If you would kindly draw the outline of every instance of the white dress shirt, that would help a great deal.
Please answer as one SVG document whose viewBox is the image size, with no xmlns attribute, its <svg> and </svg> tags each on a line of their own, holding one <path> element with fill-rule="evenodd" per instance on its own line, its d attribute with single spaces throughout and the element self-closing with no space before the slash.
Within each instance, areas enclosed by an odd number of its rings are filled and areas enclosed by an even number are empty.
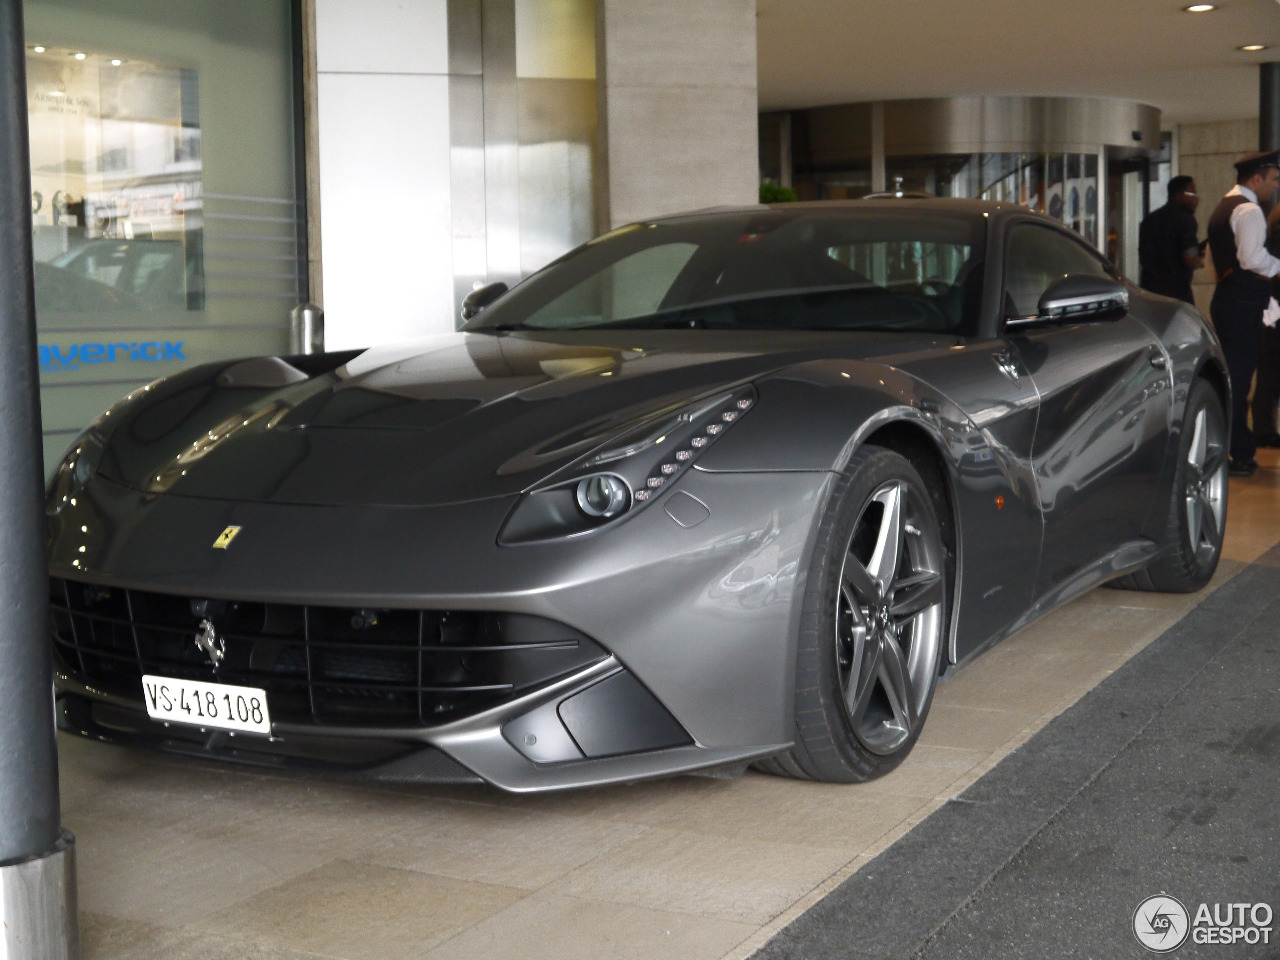
<svg viewBox="0 0 1280 960">
<path fill-rule="evenodd" d="M 1280 274 L 1280 260 L 1270 254 L 1265 247 L 1267 228 L 1266 219 L 1255 193 L 1247 187 L 1236 185 L 1225 196 L 1243 196 L 1248 201 L 1235 207 L 1231 214 L 1230 225 L 1236 240 L 1237 254 L 1242 268 L 1268 278 Z"/>
</svg>

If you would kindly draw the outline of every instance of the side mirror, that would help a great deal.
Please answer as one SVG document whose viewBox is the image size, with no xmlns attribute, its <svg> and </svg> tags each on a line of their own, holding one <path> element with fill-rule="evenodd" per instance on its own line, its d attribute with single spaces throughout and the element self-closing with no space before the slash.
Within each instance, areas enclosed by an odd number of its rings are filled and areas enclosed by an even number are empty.
<svg viewBox="0 0 1280 960">
<path fill-rule="evenodd" d="M 461 311 L 461 316 L 464 321 L 471 319 L 509 290 L 509 286 L 504 282 L 496 281 L 477 288 L 467 295 L 462 304 Z"/>
<path fill-rule="evenodd" d="M 1124 285 L 1112 279 L 1082 274 L 1070 274 L 1054 282 L 1042 295 L 1037 306 L 1038 316 L 1030 318 L 1013 318 L 1007 321 L 1006 328 L 1014 328 L 1043 324 L 1113 319 L 1126 315 L 1129 304 L 1129 294 Z"/>
</svg>

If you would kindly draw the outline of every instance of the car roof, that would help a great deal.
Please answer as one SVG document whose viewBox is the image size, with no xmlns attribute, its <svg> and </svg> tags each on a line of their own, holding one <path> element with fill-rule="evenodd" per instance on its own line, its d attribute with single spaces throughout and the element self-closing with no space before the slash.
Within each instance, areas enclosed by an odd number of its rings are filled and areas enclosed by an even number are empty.
<svg viewBox="0 0 1280 960">
<path fill-rule="evenodd" d="M 958 198 L 879 196 L 865 199 L 786 202 L 769 204 L 713 207 L 649 219 L 643 222 L 681 221 L 693 218 L 756 214 L 766 211 L 797 215 L 809 212 L 831 212 L 873 210 L 877 212 L 936 212 L 943 215 L 1000 218 L 1015 215 L 1034 217 L 1061 227 L 1061 223 L 1020 204 Z"/>
</svg>

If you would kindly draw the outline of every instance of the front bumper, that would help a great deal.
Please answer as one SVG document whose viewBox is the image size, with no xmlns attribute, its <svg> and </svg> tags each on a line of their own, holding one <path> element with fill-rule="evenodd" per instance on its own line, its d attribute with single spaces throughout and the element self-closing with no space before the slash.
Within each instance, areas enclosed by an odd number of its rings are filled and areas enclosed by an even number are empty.
<svg viewBox="0 0 1280 960">
<path fill-rule="evenodd" d="M 345 728 L 274 724 L 271 739 L 152 720 L 138 702 L 106 695 L 62 674 L 56 681 L 59 729 L 104 742 L 143 747 L 197 758 L 380 782 L 454 784 L 485 782 L 511 792 L 536 792 L 630 781 L 745 762 L 776 754 L 790 744 L 780 744 L 744 749 L 710 749 L 691 744 L 618 756 L 544 763 L 535 762 L 513 743 L 512 728 L 526 729 L 531 714 L 540 732 L 548 729 L 545 718 L 538 718 L 539 708 L 553 707 L 609 679 L 626 676 L 614 661 L 608 661 L 522 701 L 451 725 L 418 729 Z"/>
<path fill-rule="evenodd" d="M 497 547 L 496 535 L 514 500 L 509 498 L 427 508 L 285 506 L 146 496 L 101 478 L 90 483 L 71 506 L 51 522 L 52 574 L 83 582 L 202 598 L 393 609 L 496 611 L 544 617 L 563 623 L 600 645 L 607 657 L 501 704 L 440 724 L 391 728 L 276 724 L 268 754 L 287 753 L 291 744 L 323 756 L 323 742 L 358 743 L 400 745 L 404 755 L 361 767 L 361 776 L 422 779 L 476 776 L 507 790 L 524 791 L 623 781 L 745 761 L 777 753 L 790 745 L 795 634 L 809 540 L 830 476 L 816 472 L 716 474 L 693 470 L 669 493 L 614 527 L 582 538 L 516 547 Z M 598 719 L 633 710 L 643 699 L 631 687 L 639 687 L 682 733 L 679 744 L 672 737 L 635 741 L 642 750 L 575 758 L 524 743 L 523 730 L 545 747 L 570 703 L 597 703 Z M 146 717 L 140 698 L 110 703 L 71 671 L 60 681 L 67 704 L 108 703 L 114 726 L 77 714 L 80 733 L 163 745 L 176 737 Z M 706 507 L 707 517 L 690 526 L 686 512 L 666 509 L 668 497 L 693 496 Z M 208 734 L 196 752 L 226 756 L 231 738 Z M 220 531 L 233 524 L 242 530 L 227 550 L 211 548 Z M 658 713 L 641 711 L 632 727 L 662 727 Z M 237 760 L 254 752 L 243 735 L 234 746 Z M 451 764 L 425 763 L 423 751 L 439 751 Z M 135 714 L 132 733 L 120 720 L 131 706 Z"/>
</svg>

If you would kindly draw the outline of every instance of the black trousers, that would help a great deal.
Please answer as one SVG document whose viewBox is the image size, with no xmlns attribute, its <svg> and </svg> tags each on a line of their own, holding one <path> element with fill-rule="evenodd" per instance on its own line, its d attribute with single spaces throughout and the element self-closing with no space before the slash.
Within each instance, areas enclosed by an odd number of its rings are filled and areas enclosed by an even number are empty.
<svg viewBox="0 0 1280 960">
<path fill-rule="evenodd" d="M 1255 439 L 1274 440 L 1277 436 L 1275 411 L 1280 399 L 1280 324 L 1261 329 L 1257 380 L 1252 405 L 1252 428 Z"/>
<path fill-rule="evenodd" d="M 1225 355 L 1232 394 L 1230 454 L 1232 461 L 1247 462 L 1253 459 L 1256 452 L 1256 443 L 1248 422 L 1250 384 L 1258 365 L 1263 312 L 1269 299 L 1269 289 L 1261 296 L 1243 285 L 1225 281 L 1217 286 L 1210 307 L 1211 317 Z"/>
</svg>

